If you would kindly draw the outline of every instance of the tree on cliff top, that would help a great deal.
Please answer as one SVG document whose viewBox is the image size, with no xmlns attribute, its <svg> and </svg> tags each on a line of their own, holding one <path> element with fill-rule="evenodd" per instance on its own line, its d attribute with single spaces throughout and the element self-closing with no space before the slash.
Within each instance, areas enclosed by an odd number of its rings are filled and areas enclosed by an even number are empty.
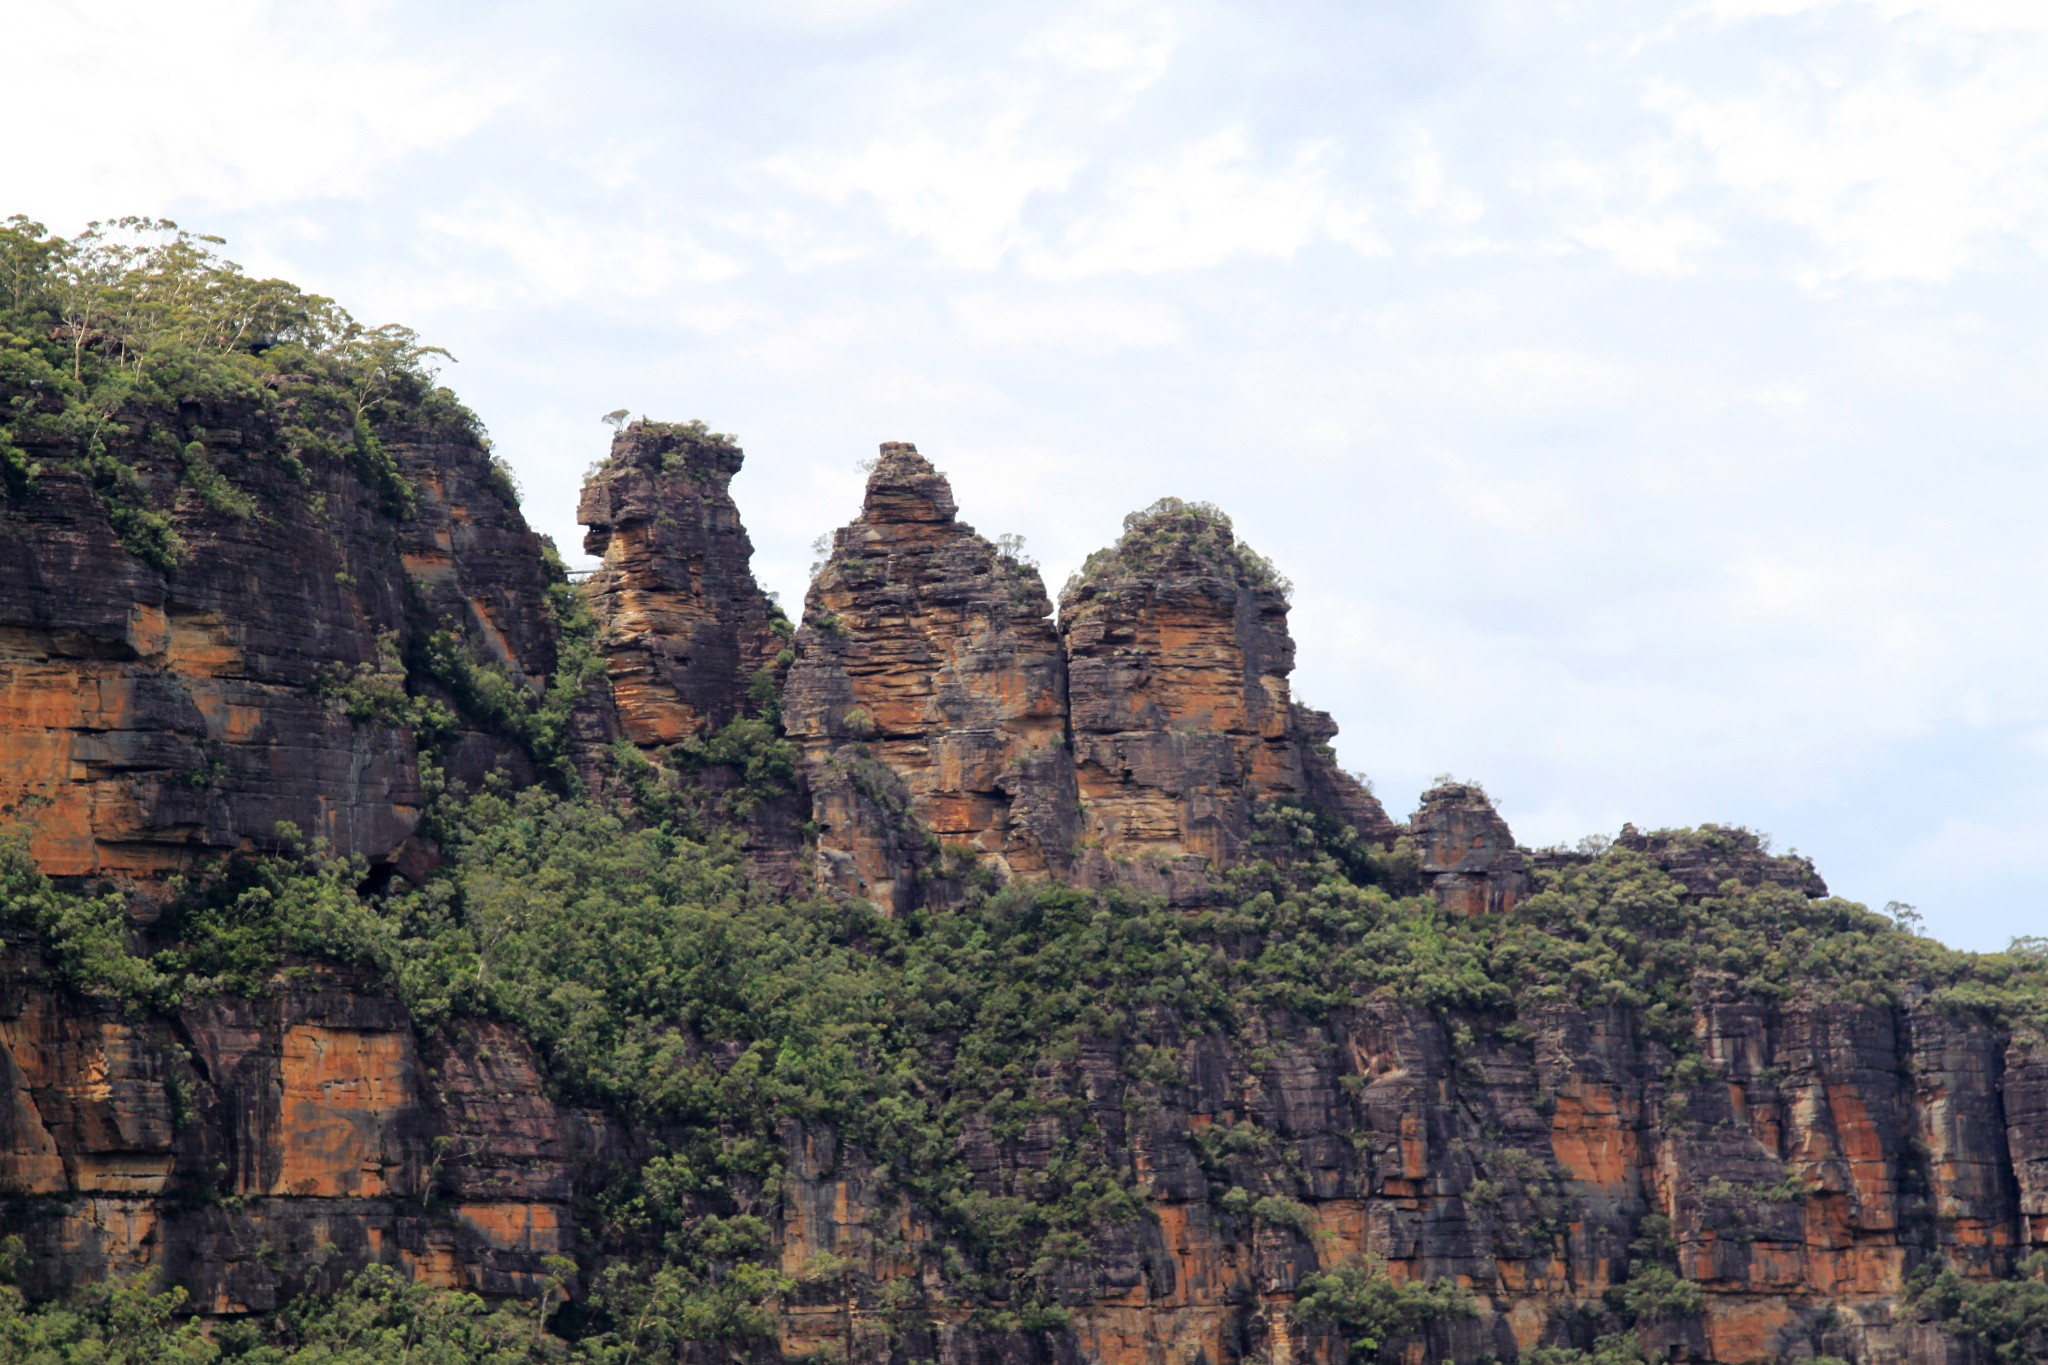
<svg viewBox="0 0 2048 1365">
<path fill-rule="evenodd" d="M 43 225 L 18 215 L 0 225 L 0 478 L 11 497 L 27 494 L 48 460 L 72 465 L 87 473 L 130 551 L 161 569 L 176 564 L 183 550 L 162 492 L 152 492 L 136 466 L 156 451 L 169 470 L 213 512 L 247 517 L 254 506 L 213 464 L 204 433 L 189 417 L 189 406 L 230 403 L 277 418 L 286 469 L 302 479 L 306 459 L 344 458 L 400 511 L 411 509 L 412 491 L 380 444 L 379 425 L 404 410 L 432 411 L 481 439 L 480 424 L 434 381 L 433 361 L 448 355 L 401 326 L 365 327 L 332 300 L 278 279 L 254 279 L 214 251 L 223 239 L 186 232 L 169 220 L 132 217 L 92 224 L 74 239 L 49 235 Z"/>
<path fill-rule="evenodd" d="M 1236 539 L 1231 519 L 1213 504 L 1165 496 L 1144 509 L 1125 515 L 1122 534 L 1115 544 L 1090 555 L 1062 589 L 1062 602 L 1089 586 L 1118 577 L 1148 577 L 1197 567 L 1219 573 L 1243 588 L 1276 590 L 1287 597 L 1292 586 L 1270 561 Z"/>
</svg>

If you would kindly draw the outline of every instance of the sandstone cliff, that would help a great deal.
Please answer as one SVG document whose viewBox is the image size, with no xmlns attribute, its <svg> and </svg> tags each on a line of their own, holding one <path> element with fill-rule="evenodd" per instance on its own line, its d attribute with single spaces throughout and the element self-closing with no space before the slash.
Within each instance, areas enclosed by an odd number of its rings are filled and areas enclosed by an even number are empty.
<svg viewBox="0 0 2048 1365">
<path fill-rule="evenodd" d="M 537 690 L 555 665 L 542 550 L 479 439 L 459 415 L 425 406 L 386 423 L 381 444 L 413 505 L 395 507 L 392 491 L 344 457 L 296 453 L 291 399 L 278 403 L 190 403 L 181 416 L 193 441 L 181 450 L 156 436 L 115 439 L 106 458 L 131 468 L 167 502 L 186 553 L 170 568 L 150 564 L 124 545 L 105 502 L 84 474 L 51 452 L 34 495 L 0 500 L 0 808 L 30 819 L 37 863 L 54 876 L 110 876 L 148 883 L 222 853 L 274 846 L 279 822 L 381 863 L 409 839 L 421 811 L 417 737 L 395 712 L 371 704 L 379 690 L 402 701 L 404 672 L 438 630 L 521 687 Z M 503 763 L 530 772 L 515 746 L 470 725 L 450 741 L 449 765 L 472 777 Z M 180 466 L 197 460 L 236 489 L 242 505 L 220 510 L 180 485 Z"/>
<path fill-rule="evenodd" d="M 258 1002 L 225 997 L 149 1022 L 53 986 L 32 948 L 10 945 L 0 985 L 0 1225 L 24 1238 L 31 1259 L 29 1287 L 48 1293 L 114 1273 L 159 1266 L 210 1314 L 263 1312 L 372 1260 L 399 1265 L 429 1283 L 525 1296 L 539 1283 L 541 1257 L 572 1247 L 572 1200 L 603 1170 L 604 1120 L 549 1104 L 530 1048 L 503 1026 L 480 1022 L 443 1034 L 420 1037 L 392 998 L 330 973 Z"/>
<path fill-rule="evenodd" d="M 1303 1277 L 1367 1251 L 1409 1277 L 1450 1276 L 1475 1289 L 1480 1315 L 1433 1327 L 1424 1360 L 1501 1358 L 1568 1335 L 1575 1317 L 1620 1280 L 1646 1213 L 1670 1218 L 1682 1272 L 1706 1290 L 1704 1313 L 1658 1330 L 1676 1359 L 1751 1363 L 1827 1353 L 1863 1361 L 1967 1361 L 1935 1326 L 1896 1313 L 1907 1271 L 1938 1252 L 1994 1274 L 2025 1246 L 2048 1244 L 2048 1052 L 1929 1007 L 1771 1006 L 1725 991 L 1701 996 L 1691 1021 L 1709 1078 L 1681 1096 L 1668 1081 L 1671 1059 L 1632 1009 L 1562 1004 L 1525 1019 L 1519 1041 L 1477 1034 L 1484 1021 L 1365 1000 L 1319 1024 L 1271 1011 L 1242 1043 L 1199 1029 L 1169 1049 L 1179 1080 L 1131 1074 L 1143 1036 L 1104 1036 L 1033 1083 L 1067 1112 L 1023 1134 L 970 1126 L 962 1153 L 989 1195 L 1029 1189 L 1078 1151 L 1145 1193 L 1142 1217 L 1101 1230 L 1060 1282 L 1072 1325 L 1044 1336 L 1008 1334 L 941 1310 L 923 1340 L 943 1358 L 1075 1358 L 1127 1364 L 1342 1358 L 1330 1334 L 1289 1320 Z M 608 1173 L 635 1145 L 610 1118 L 552 1102 L 530 1050 L 499 1024 L 421 1035 L 381 996 L 343 978 L 316 979 L 259 1003 L 222 1001 L 140 1025 L 56 987 L 18 947 L 0 989 L 0 1215 L 27 1240 L 44 1289 L 130 1267 L 161 1265 L 214 1313 L 262 1310 L 368 1260 L 386 1260 L 432 1282 L 530 1298 L 547 1254 L 581 1248 Z M 793 1356 L 850 1340 L 854 1360 L 892 1359 L 891 1284 L 945 1283 L 932 1223 L 866 1155 L 812 1124 L 787 1125 L 774 1255 L 795 1276 L 824 1260 L 848 1266 L 829 1293 L 801 1293 L 784 1309 L 783 1350 Z"/>
<path fill-rule="evenodd" d="M 1209 875 L 1242 857 L 1259 803 L 1279 799 L 1317 799 L 1374 839 L 1394 832 L 1375 799 L 1334 765 L 1326 747 L 1336 728 L 1326 715 L 1295 706 L 1287 683 L 1295 661 L 1284 585 L 1267 562 L 1236 541 L 1229 520 L 1214 509 L 1169 499 L 1127 518 L 1120 542 L 1092 558 L 1062 595 L 1060 629 L 1069 657 L 1074 759 L 1084 814 L 1085 876 L 1097 882 L 1127 881 L 1181 899 L 1199 898 Z"/>
<path fill-rule="evenodd" d="M 587 481 L 579 509 L 587 551 L 603 562 L 584 587 L 600 627 L 613 704 L 624 737 L 649 750 L 716 729 L 745 712 L 756 675 L 772 667 L 782 644 L 774 630 L 772 604 L 751 575 L 752 548 L 728 489 L 744 458 L 738 446 L 698 425 L 642 422 L 626 425 L 614 438 L 611 453 Z"/>
<path fill-rule="evenodd" d="M 607 679 L 584 713 L 582 766 L 623 735 L 681 784 L 776 786 L 739 831 L 663 829 L 662 841 L 744 842 L 784 903 L 724 865 L 696 879 L 633 864 L 574 914 L 637 913 L 662 896 L 711 918 L 704 952 L 647 972 L 612 1017 L 559 959 L 542 1007 L 566 1018 L 554 1053 L 475 1001 L 408 1012 L 393 972 L 287 954 L 239 992 L 213 983 L 123 1001 L 80 983 L 72 948 L 11 920 L 0 965 L 0 1227 L 25 1238 L 37 1292 L 155 1265 L 213 1315 L 262 1313 L 374 1260 L 434 1283 L 532 1302 L 569 1255 L 578 1313 L 605 1268 L 635 1267 L 649 1235 L 623 1213 L 660 1159 L 693 1216 L 762 1217 L 766 1263 L 785 1273 L 759 1355 L 870 1362 L 1340 1365 L 1342 1329 L 1295 1311 L 1313 1275 L 1375 1259 L 1394 1282 L 1462 1285 L 1474 1312 L 1431 1319 L 1380 1360 L 1512 1360 L 1540 1347 L 1585 1347 L 1667 1265 L 1692 1306 L 1630 1315 L 1640 1344 L 1668 1359 L 1738 1363 L 1832 1355 L 1867 1365 L 1985 1360 L 1908 1302 L 1908 1276 L 1944 1263 L 1988 1281 L 2048 1244 L 2048 1048 L 1961 971 L 1885 981 L 1851 960 L 1821 993 L 1770 954 L 1839 934 L 1852 958 L 1875 934 L 1812 870 L 1738 830 L 1624 832 L 1608 853 L 1529 853 L 1476 785 L 1439 785 L 1404 826 L 1334 763 L 1331 719 L 1294 701 L 1285 587 L 1215 510 L 1167 501 L 1136 515 L 1065 591 L 1057 621 L 1036 570 L 963 524 L 945 479 L 908 444 L 884 445 L 857 518 L 835 534 L 787 656 L 728 488 L 740 451 L 697 427 L 638 423 L 620 433 L 581 505 L 601 567 L 586 587 Z M 185 558 L 166 570 L 132 555 L 90 481 L 58 467 L 0 505 L 0 781 L 44 872 L 154 887 L 211 853 L 262 849 L 280 819 L 388 864 L 420 819 L 422 700 L 456 716 L 434 740 L 457 781 L 537 771 L 461 679 L 418 663 L 441 631 L 514 692 L 538 695 L 562 643 L 549 568 L 472 432 L 427 412 L 383 428 L 412 506 L 342 459 L 291 473 L 266 411 L 197 413 L 211 459 L 255 500 L 241 516 L 177 495 Z M 951 933 L 959 944 L 904 975 L 755 978 L 823 945 L 888 965 Z M 597 1105 L 566 1059 L 610 1028 L 651 1092 Z M 1063 990 L 1076 1001 L 1059 1037 L 995 1037 L 978 1022 Z M 547 868 L 494 905 L 465 986 L 492 970 L 524 896 L 567 894 Z M 395 880 L 425 882 L 407 954 L 468 904 L 421 856 Z M 979 965 L 999 978 L 986 995 L 914 994 Z M 1706 939 L 1737 915 L 1765 916 L 1761 948 Z M 1074 923 L 1008 942 L 990 916 Z M 664 922 L 632 920 L 600 950 L 624 954 Z M 787 916 L 787 936 L 742 937 L 748 911 Z M 1592 943 L 1553 979 L 1526 964 Z M 1633 978 L 1618 967 L 1624 930 L 1647 956 Z M 175 914 L 135 942 L 175 948 Z M 916 1160 L 960 1173 L 936 1195 Z M 1116 952 L 1158 972 L 1101 973 Z M 879 1148 L 894 1123 L 926 1145 Z M 792 994 L 804 1027 L 774 1032 Z"/>
<path fill-rule="evenodd" d="M 802 745 L 818 830 L 819 868 L 829 883 L 900 912 L 917 903 L 919 879 L 937 873 L 950 844 L 968 859 L 984 859 L 1004 875 L 1064 875 L 1072 859 L 1075 797 L 1066 737 L 1067 669 L 1037 570 L 1005 556 L 958 518 L 949 485 L 909 443 L 887 443 L 871 471 L 861 516 L 835 534 L 830 552 L 809 593 L 782 706 L 787 733 Z"/>
</svg>

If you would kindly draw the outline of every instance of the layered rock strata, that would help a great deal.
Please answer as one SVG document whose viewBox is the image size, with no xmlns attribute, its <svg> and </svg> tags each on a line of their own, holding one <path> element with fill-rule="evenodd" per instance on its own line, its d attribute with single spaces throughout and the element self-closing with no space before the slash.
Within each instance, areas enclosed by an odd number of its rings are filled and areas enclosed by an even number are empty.
<svg viewBox="0 0 2048 1365">
<path fill-rule="evenodd" d="M 1653 1214 L 1670 1220 L 1679 1272 L 1703 1288 L 1704 1312 L 1649 1329 L 1649 1345 L 1673 1359 L 1735 1363 L 1840 1356 L 1868 1365 L 1975 1365 L 1954 1339 L 1900 1311 L 1907 1275 L 1937 1259 L 1996 1276 L 2048 1241 L 2048 1051 L 1907 986 L 1899 1006 L 1766 1000 L 1702 973 L 1680 1021 L 1573 999 L 1500 1017 L 1360 998 L 1313 1018 L 1248 1005 L 1240 1037 L 1170 1017 L 1084 1041 L 1020 1080 L 1041 1103 L 1022 1125 L 969 1115 L 954 1138 L 978 1199 L 1029 1199 L 1081 1162 L 1138 1195 L 1136 1216 L 1103 1222 L 1053 1275 L 1067 1325 L 1007 1331 L 957 1284 L 936 1211 L 910 1206 L 889 1173 L 821 1123 L 785 1123 L 781 1191 L 760 1204 L 795 1290 L 779 1305 L 782 1354 L 860 1362 L 1339 1365 L 1347 1343 L 1292 1316 L 1305 1276 L 1370 1253 L 1403 1279 L 1452 1278 L 1473 1291 L 1478 1316 L 1436 1322 L 1411 1358 L 1468 1362 L 1575 1343 Z M 1380 845 L 1406 840 L 1425 883 L 1453 910 L 1512 915 L 1539 871 L 1577 855 L 1525 853 L 1476 786 L 1438 786 L 1404 830 L 1333 763 L 1329 719 L 1292 701 L 1285 594 L 1213 512 L 1165 504 L 1081 575 L 1056 628 L 1037 575 L 961 524 L 946 484 L 909 446 L 884 447 L 859 518 L 839 533 L 809 600 L 782 703 L 810 783 L 820 867 L 840 887 L 898 910 L 928 899 L 960 867 L 1133 885 L 1200 902 L 1216 869 L 1252 851 L 1262 802 L 1308 800 Z M 411 736 L 384 720 L 352 719 L 334 687 L 452 625 L 479 657 L 533 684 L 553 662 L 542 557 L 473 436 L 423 422 L 388 441 L 419 497 L 409 516 L 339 462 L 291 480 L 261 419 L 206 413 L 214 459 L 260 502 L 246 519 L 180 506 L 188 558 L 167 575 L 128 556 L 91 488 L 60 471 L 0 509 L 0 781 L 15 813 L 34 816 L 39 865 L 63 875 L 156 877 L 206 852 L 260 844 L 278 818 L 377 858 L 405 842 L 419 799 Z M 536 1298 L 556 1252 L 600 1264 L 596 1214 L 615 1174 L 645 1161 L 665 1135 L 551 1097 L 532 1049 L 506 1027 L 474 1020 L 421 1032 L 388 996 L 333 968 L 302 972 L 256 1000 L 221 997 L 142 1018 L 67 989 L 31 933 L 10 931 L 0 966 L 0 1227 L 25 1239 L 37 1294 L 152 1265 L 212 1313 L 262 1312 L 373 1261 L 500 1298 Z M 593 586 L 623 732 L 655 751 L 745 713 L 775 641 L 727 488 L 739 453 L 696 429 L 641 425 L 622 434 L 584 506 L 604 567 Z M 1704 899 L 1729 881 L 1824 895 L 1812 866 L 1711 826 L 1700 838 L 1624 831 L 1620 840 Z M 466 762 L 512 762 L 474 733 Z M 1679 1069 L 1674 1027 L 1697 1055 Z"/>
<path fill-rule="evenodd" d="M 13 946 L 0 966 L 0 1224 L 26 1242 L 31 1291 L 50 1293 L 111 1274 L 158 1266 L 211 1314 L 267 1311 L 309 1288 L 330 1287 L 365 1262 L 391 1263 L 432 1284 L 527 1297 L 542 1283 L 542 1257 L 573 1249 L 575 1195 L 608 1141 L 602 1119 L 549 1104 L 530 1048 L 504 1026 L 480 1022 L 448 1035 L 417 1036 L 396 1002 L 327 973 L 259 1002 L 222 996 L 163 1020 L 141 1021 L 52 985 L 31 945 Z"/>
<path fill-rule="evenodd" d="M 1753 887 L 1770 883 L 1812 898 L 1828 895 L 1828 888 L 1810 860 L 1796 855 L 1772 855 L 1764 839 L 1748 830 L 1705 825 L 1693 837 L 1677 841 L 1668 830 L 1645 833 L 1626 823 L 1614 841 L 1618 846 L 1643 853 L 1657 863 L 1685 888 L 1685 895 L 1694 901 L 1714 894 L 1730 880 Z"/>
<path fill-rule="evenodd" d="M 555 663 L 542 550 L 475 434 L 457 421 L 401 420 L 387 428 L 384 449 L 415 489 L 409 514 L 343 458 L 287 460 L 287 412 L 193 404 L 187 415 L 213 469 L 250 499 L 246 515 L 214 510 L 185 490 L 174 512 L 185 555 L 166 572 L 125 550 L 103 501 L 82 476 L 52 458 L 33 493 L 0 500 L 0 812 L 31 826 L 36 864 L 54 876 L 107 876 L 147 885 L 207 855 L 272 844 L 280 821 L 379 862 L 412 834 L 422 803 L 413 735 L 369 707 L 350 718 L 349 688 L 402 683 L 403 659 L 429 631 L 452 628 L 478 656 L 535 687 Z M 144 483 L 177 488 L 177 464 L 155 444 L 115 444 L 110 457 L 134 465 Z M 471 774 L 517 758 L 515 748 L 473 732 L 452 745 L 452 764 Z"/>
<path fill-rule="evenodd" d="M 1238 860 L 1252 834 L 1254 810 L 1264 800 L 1317 799 L 1373 839 L 1394 831 L 1375 798 L 1335 766 L 1326 747 L 1336 728 L 1326 715 L 1295 706 L 1287 682 L 1294 663 L 1286 591 L 1269 564 L 1237 542 L 1229 520 L 1214 509 L 1168 499 L 1126 519 L 1122 540 L 1091 559 L 1062 596 L 1059 630 L 1067 651 L 1073 755 L 1082 807 L 1083 872 L 1090 881 L 1130 883 L 1180 899 L 1199 898 L 1210 872 Z"/>
<path fill-rule="evenodd" d="M 741 448 L 698 425 L 639 421 L 617 432 L 609 456 L 586 481 L 579 508 L 587 552 L 603 561 L 585 588 L 598 623 L 618 726 L 627 739 L 648 750 L 716 729 L 747 711 L 759 674 L 772 667 L 783 643 L 774 630 L 774 607 L 751 573 L 752 546 L 728 487 L 744 463 Z"/>
<path fill-rule="evenodd" d="M 1040 576 L 961 522 L 948 483 L 910 444 L 886 443 L 870 475 L 861 514 L 834 535 L 830 554 L 810 589 L 782 704 L 785 731 L 802 746 L 816 824 L 820 871 L 830 883 L 900 913 L 917 901 L 920 878 L 930 878 L 950 855 L 991 866 L 1001 875 L 1050 876 L 1067 872 L 1074 838 L 1074 780 L 1066 747 L 1067 669 Z"/>
<path fill-rule="evenodd" d="M 1060 1272 L 1069 1326 L 1035 1334 L 978 1325 L 962 1303 L 934 1308 L 929 1328 L 890 1329 L 901 1304 L 947 1282 L 932 1211 L 912 1207 L 866 1155 L 817 1125 L 787 1124 L 773 1254 L 802 1283 L 821 1262 L 842 1267 L 829 1288 L 799 1288 L 782 1308 L 782 1354 L 795 1359 L 833 1344 L 846 1360 L 884 1365 L 894 1345 L 938 1359 L 1099 1361 L 1117 1365 L 1344 1360 L 1340 1338 L 1290 1317 L 1304 1276 L 1369 1252 L 1403 1277 L 1449 1277 L 1472 1288 L 1479 1316 L 1433 1324 L 1418 1359 L 1470 1362 L 1575 1340 L 1582 1312 L 1621 1278 L 1646 1215 L 1670 1219 L 1681 1272 L 1705 1290 L 1704 1312 L 1653 1329 L 1650 1345 L 1682 1361 L 1767 1362 L 1829 1354 L 1865 1362 L 1966 1365 L 1955 1341 L 1897 1311 L 1907 1274 L 1937 1254 L 1991 1275 L 2048 1241 L 2048 1052 L 1933 1006 L 1766 1005 L 1731 992 L 1702 995 L 1690 1021 L 1706 1080 L 1675 1090 L 1671 1057 L 1631 1009 L 1563 1003 L 1526 1016 L 1514 1041 L 1474 1017 L 1366 1000 L 1313 1024 L 1280 1011 L 1261 1015 L 1240 1043 L 1210 1032 L 1102 1037 L 1033 1079 L 1046 1114 L 1019 1133 L 971 1122 L 958 1138 L 978 1194 L 999 1199 L 1038 1187 L 1056 1163 L 1084 1159 L 1144 1194 L 1138 1217 L 1093 1228 L 1087 1253 Z M 390 1001 L 329 973 L 261 1002 L 217 1000 L 157 1023 L 135 1022 L 53 985 L 32 945 L 12 945 L 0 976 L 0 1223 L 27 1240 L 35 1292 L 155 1265 L 214 1313 L 258 1312 L 377 1260 L 433 1283 L 531 1299 L 544 1281 L 543 1256 L 577 1249 L 612 1170 L 651 1151 L 612 1120 L 550 1100 L 526 1044 L 492 1023 L 420 1035 Z M 1133 1057 L 1165 1045 L 1178 1078 Z"/>
</svg>

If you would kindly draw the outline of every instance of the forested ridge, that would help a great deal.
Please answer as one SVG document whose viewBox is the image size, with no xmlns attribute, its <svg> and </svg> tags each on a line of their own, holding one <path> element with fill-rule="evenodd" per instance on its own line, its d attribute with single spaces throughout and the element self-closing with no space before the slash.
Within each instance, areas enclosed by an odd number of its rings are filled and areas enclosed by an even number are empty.
<svg viewBox="0 0 2048 1365">
<path fill-rule="evenodd" d="M 1703 1000 L 1934 1011 L 2024 1042 L 2048 1040 L 2048 951 L 2035 939 L 1994 955 L 1954 952 L 1890 915 L 1764 877 L 1689 886 L 1668 868 L 1773 864 L 1767 840 L 1717 824 L 1536 854 L 1527 893 L 1506 914 L 1459 914 L 1432 893 L 1414 840 L 1373 838 L 1307 800 L 1264 801 L 1247 849 L 1205 903 L 993 873 L 932 858 L 958 888 L 896 916 L 816 882 L 777 883 L 749 856 L 759 810 L 796 793 L 802 772 L 767 669 L 738 716 L 650 752 L 620 739 L 571 762 L 575 709 L 604 673 L 589 612 L 557 569 L 549 609 L 560 643 L 550 679 L 523 680 L 444 631 L 313 684 L 352 725 L 402 730 L 417 748 L 424 810 L 415 839 L 434 856 L 394 869 L 287 826 L 268 849 L 205 858 L 155 892 L 146 919 L 118 880 L 48 877 L 28 850 L 37 809 L 13 808 L 0 850 L 0 932 L 6 951 L 128 1018 L 167 1020 L 209 998 L 264 1000 L 325 980 L 396 1000 L 422 1037 L 495 1020 L 531 1042 L 554 1099 L 613 1115 L 648 1138 L 638 1164 L 612 1172 L 575 1246 L 524 1300 L 429 1287 L 375 1264 L 273 1311 L 215 1319 L 149 1272 L 38 1299 L 0 1287 L 0 1361 L 619 1361 L 773 1357 L 782 1304 L 857 1302 L 903 1360 L 931 1358 L 937 1322 L 1033 1340 L 1070 1324 L 1093 1251 L 1151 1217 L 1146 1177 L 1095 1119 L 1071 1069 L 1084 1054 L 1112 1056 L 1133 1123 L 1183 1088 L 1200 1039 L 1224 1039 L 1259 1072 L 1283 1030 L 1321 1031 L 1379 1001 L 1437 1021 L 1463 1077 L 1533 1051 L 1532 1034 L 1558 1006 L 1625 1012 L 1657 1075 L 1658 1124 L 1697 1125 L 1690 1098 L 1726 1085 L 1695 1027 Z M 123 223 L 67 242 L 16 218 L 0 235 L 0 466 L 11 502 L 27 506 L 55 461 L 87 478 L 128 550 L 167 575 L 185 559 L 180 507 L 231 517 L 269 517 L 189 418 L 196 398 L 254 406 L 276 425 L 280 461 L 346 464 L 405 517 L 414 489 L 385 453 L 379 427 L 394 414 L 482 429 L 427 370 L 435 352 L 402 328 L 365 329 L 329 301 L 243 274 L 170 225 Z M 894 1250 L 930 1271 L 885 1278 L 825 1253 L 794 1269 L 773 1251 L 791 1131 L 828 1131 L 872 1161 L 883 1204 L 929 1226 Z M 1332 1334 L 1353 1361 L 1392 1359 L 1435 1326 L 1475 1316 L 1474 1290 L 1451 1276 L 1408 1277 L 1364 1253 L 1301 1278 L 1291 1309 L 1303 1332 Z M 1616 1283 L 1583 1307 L 1573 1340 L 1521 1354 L 1545 1365 L 1659 1359 L 1660 1328 L 1701 1314 L 1702 1289 L 1683 1275 L 1668 1219 L 1640 1219 Z M 1934 1255 L 1917 1263 L 1904 1309 L 1997 1360 L 2037 1360 L 2048 1345 L 2048 1258 L 2016 1258 L 2009 1276 L 1964 1275 Z M 1248 1108 L 1191 1132 L 1216 1219 L 1312 1238 L 1318 1223 L 1284 1144 Z M 1558 1171 L 1479 1151 L 1461 1196 L 1533 1246 L 1568 1236 L 1570 1194 Z M 968 1161 L 976 1140 L 1052 1147 L 1001 1190 Z M 461 773 L 460 736 L 490 734 L 526 755 L 519 775 Z M 1279 582 L 1269 563 L 1227 539 L 1221 542 L 1250 587 Z M 1808 1193 L 1790 1167 L 1744 1196 L 1783 1203 Z M 24 1242 L 8 1239 L 0 1277 L 22 1279 Z M 160 464 L 132 467 L 115 450 L 160 445 Z M 1211 533 L 1201 508 L 1175 506 L 1196 541 Z M 1115 553 L 1142 568 L 1148 549 L 1133 539 Z"/>
</svg>

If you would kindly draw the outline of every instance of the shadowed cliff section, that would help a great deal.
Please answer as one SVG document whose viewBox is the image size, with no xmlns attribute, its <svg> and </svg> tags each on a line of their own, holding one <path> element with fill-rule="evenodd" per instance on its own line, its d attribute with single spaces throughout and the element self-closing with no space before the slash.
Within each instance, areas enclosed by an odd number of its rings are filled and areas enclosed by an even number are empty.
<svg viewBox="0 0 2048 1365">
<path fill-rule="evenodd" d="M 499 766 L 530 777 L 533 768 L 518 743 L 464 718 L 474 707 L 460 684 L 489 672 L 513 691 L 537 694 L 556 665 L 546 559 L 466 413 L 420 389 L 378 422 L 378 445 L 408 493 L 402 505 L 347 458 L 310 449 L 288 385 L 274 395 L 188 402 L 177 410 L 186 445 L 117 427 L 103 454 L 158 497 L 183 549 L 175 564 L 149 563 L 121 539 L 108 503 L 59 442 L 16 436 L 42 467 L 32 492 L 0 501 L 0 806 L 31 822 L 37 863 L 54 876 L 113 876 L 151 884 L 208 856 L 274 846 L 279 822 L 380 863 L 406 843 L 420 817 L 419 714 L 406 689 L 441 702 L 443 764 L 470 781 Z M 181 485 L 196 447 L 238 497 L 209 504 Z M 462 665 L 434 679 L 434 660 Z"/>
</svg>

